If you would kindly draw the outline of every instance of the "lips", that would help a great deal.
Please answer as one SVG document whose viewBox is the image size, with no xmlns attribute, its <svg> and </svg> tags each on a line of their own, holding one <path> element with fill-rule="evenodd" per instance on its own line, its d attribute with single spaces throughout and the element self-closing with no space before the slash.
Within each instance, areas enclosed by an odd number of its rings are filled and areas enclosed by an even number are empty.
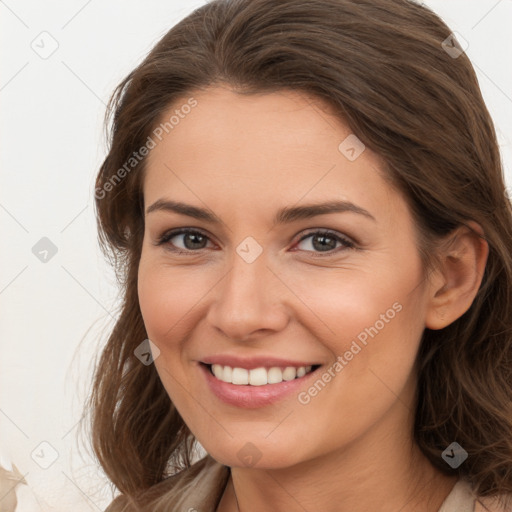
<svg viewBox="0 0 512 512">
<path fill-rule="evenodd" d="M 243 358 L 232 356 L 213 356 L 198 362 L 198 366 L 205 378 L 208 390 L 224 403 L 241 408 L 257 408 L 273 404 L 291 395 L 299 393 L 302 388 L 307 386 L 309 381 L 321 365 L 308 361 L 296 361 L 265 357 Z"/>
<path fill-rule="evenodd" d="M 262 367 L 265 368 L 278 367 L 282 368 L 291 367 L 297 368 L 301 367 L 314 366 L 321 364 L 316 361 L 306 361 L 292 360 L 277 358 L 274 356 L 257 356 L 249 358 L 232 355 L 214 355 L 216 356 L 206 357 L 199 362 L 209 365 L 218 364 L 224 366 L 229 366 L 233 368 L 237 367 L 249 370 Z"/>
</svg>

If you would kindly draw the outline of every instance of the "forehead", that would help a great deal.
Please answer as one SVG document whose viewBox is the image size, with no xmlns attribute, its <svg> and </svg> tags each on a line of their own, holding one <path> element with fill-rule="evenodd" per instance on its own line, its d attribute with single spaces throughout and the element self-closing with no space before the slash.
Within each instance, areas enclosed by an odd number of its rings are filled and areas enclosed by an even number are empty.
<svg viewBox="0 0 512 512">
<path fill-rule="evenodd" d="M 235 157 L 256 158 L 256 162 L 271 155 L 277 160 L 283 152 L 288 158 L 290 151 L 317 155 L 322 152 L 327 160 L 337 149 L 339 136 L 351 131 L 338 119 L 329 112 L 329 106 L 317 98 L 311 97 L 297 91 L 280 91 L 263 94 L 239 94 L 230 89 L 218 86 L 204 91 L 199 91 L 175 102 L 162 117 L 163 122 L 174 116 L 174 125 L 163 134 L 164 144 L 159 144 L 151 154 L 150 158 L 162 156 L 162 152 L 178 146 L 181 154 L 180 158 L 190 157 L 199 158 L 202 150 L 208 149 L 210 153 L 220 152 L 229 162 Z M 197 104 L 192 108 L 185 108 L 191 97 Z M 182 110 L 189 112 L 178 117 L 171 115 Z M 226 155 L 223 150 L 228 147 L 231 151 Z"/>
<path fill-rule="evenodd" d="M 284 203 L 291 204 L 305 198 L 308 202 L 329 199 L 342 199 L 369 204 L 384 193 L 389 193 L 388 187 L 379 174 L 380 161 L 367 147 L 356 160 L 349 160 L 339 147 L 349 137 L 354 137 L 349 127 L 331 111 L 328 105 L 317 98 L 295 91 L 280 91 L 271 93 L 243 95 L 223 87 L 216 87 L 194 93 L 175 102 L 161 117 L 164 123 L 174 115 L 174 123 L 161 136 L 148 156 L 144 188 L 145 204 L 164 196 L 187 198 L 196 203 L 201 199 L 217 201 L 228 198 L 239 206 L 261 208 L 265 206 L 277 208 Z M 194 108 L 182 108 L 192 99 L 196 102 Z"/>
</svg>

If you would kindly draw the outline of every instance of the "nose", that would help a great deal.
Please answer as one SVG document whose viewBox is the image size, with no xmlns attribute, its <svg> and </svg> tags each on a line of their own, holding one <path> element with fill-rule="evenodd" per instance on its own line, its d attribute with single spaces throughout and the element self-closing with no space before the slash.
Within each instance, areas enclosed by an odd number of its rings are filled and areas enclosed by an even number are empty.
<svg viewBox="0 0 512 512">
<path fill-rule="evenodd" d="M 233 263 L 227 273 L 212 291 L 213 297 L 207 316 L 208 324 L 230 339 L 237 341 L 248 341 L 261 336 L 267 337 L 272 334 L 284 329 L 289 321 L 289 314 L 285 302 L 286 287 L 268 266 L 263 253 L 255 261 L 248 263 L 236 253 L 232 257 Z"/>
</svg>

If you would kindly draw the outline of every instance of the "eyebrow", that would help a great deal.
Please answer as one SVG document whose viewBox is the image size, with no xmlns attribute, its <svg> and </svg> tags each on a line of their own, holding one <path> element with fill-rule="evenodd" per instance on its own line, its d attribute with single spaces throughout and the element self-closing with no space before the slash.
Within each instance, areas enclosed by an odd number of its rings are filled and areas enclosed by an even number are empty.
<svg viewBox="0 0 512 512">
<path fill-rule="evenodd" d="M 278 211 L 273 220 L 273 226 L 290 223 L 300 220 L 308 219 L 319 215 L 348 212 L 359 214 L 376 221 L 375 217 L 365 209 L 351 202 L 343 200 L 336 200 L 321 203 L 311 204 L 307 204 L 302 206 L 284 207 Z M 214 224 L 221 224 L 223 223 L 219 217 L 209 210 L 198 207 L 181 202 L 164 199 L 160 199 L 147 208 L 146 215 L 156 211 L 168 211 L 184 215 Z"/>
</svg>

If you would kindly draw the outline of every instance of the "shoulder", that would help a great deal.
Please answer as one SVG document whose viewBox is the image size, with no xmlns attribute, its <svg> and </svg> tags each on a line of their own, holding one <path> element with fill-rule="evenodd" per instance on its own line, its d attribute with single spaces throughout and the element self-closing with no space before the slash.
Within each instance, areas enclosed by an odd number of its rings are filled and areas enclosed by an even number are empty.
<svg viewBox="0 0 512 512">
<path fill-rule="evenodd" d="M 512 495 L 506 494 L 502 494 L 491 497 L 486 497 L 478 496 L 474 491 L 470 481 L 465 478 L 460 478 L 455 485 L 441 506 L 438 512 L 512 512 Z"/>
<path fill-rule="evenodd" d="M 209 454 L 191 466 L 163 480 L 146 491 L 140 499 L 146 504 L 156 503 L 161 497 L 166 496 L 165 504 L 161 510 L 174 510 L 183 510 L 196 509 L 206 512 L 211 510 L 213 512 L 223 492 L 229 476 L 229 468 L 216 461 Z M 130 512 L 138 510 L 127 496 L 120 495 L 108 506 L 105 512 Z M 153 505 L 151 510 L 157 511 L 161 508 Z"/>
<path fill-rule="evenodd" d="M 475 499 L 475 503 L 474 512 L 512 512 L 512 494 L 502 494 L 497 496 L 491 497 L 479 497 Z"/>
</svg>

